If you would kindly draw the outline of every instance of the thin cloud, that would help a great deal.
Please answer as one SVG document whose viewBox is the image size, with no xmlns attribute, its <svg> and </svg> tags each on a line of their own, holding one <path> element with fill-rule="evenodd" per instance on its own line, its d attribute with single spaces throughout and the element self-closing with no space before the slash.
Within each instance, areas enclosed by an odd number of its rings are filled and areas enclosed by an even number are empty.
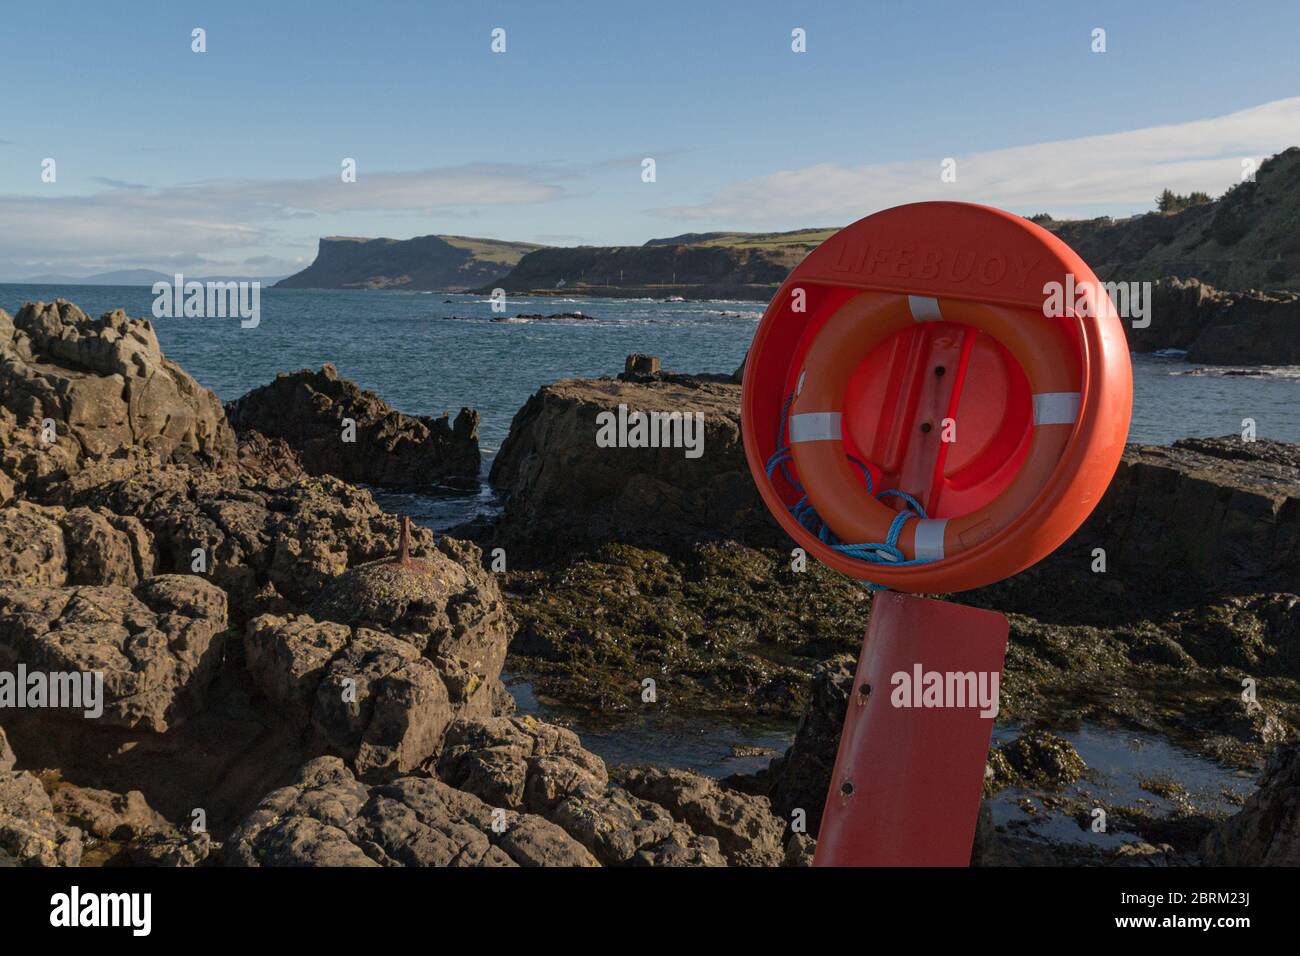
<svg viewBox="0 0 1300 956">
<path fill-rule="evenodd" d="M 149 188 L 145 185 L 106 177 L 91 177 L 93 182 L 115 189 L 144 189 Z"/>
<path fill-rule="evenodd" d="M 1165 187 L 1184 194 L 1196 190 L 1217 194 L 1241 179 L 1243 159 L 1258 160 L 1295 144 L 1300 123 L 1300 99 L 1288 98 L 1216 118 L 977 153 L 955 154 L 957 182 L 945 183 L 940 178 L 942 157 L 913 161 L 851 166 L 829 162 L 731 183 L 704 203 L 655 210 L 665 217 L 776 229 L 797 227 L 813 222 L 848 222 L 876 210 L 908 202 L 935 199 L 979 201 L 1026 213 L 1045 212 L 1068 215 L 1072 210 L 1105 208 L 1118 213 L 1148 208 Z"/>
<path fill-rule="evenodd" d="M 138 188 L 132 184 L 100 177 L 95 182 L 110 188 L 90 195 L 60 196 L 56 184 L 29 195 L 0 195 L 0 219 L 7 227 L 0 235 L 0 265 L 8 261 L 7 271 L 22 271 L 27 263 L 49 259 L 66 262 L 107 261 L 123 249 L 132 249 L 133 258 L 161 262 L 178 248 L 206 250 L 214 254 L 284 243 L 278 231 L 288 222 L 327 215 L 370 212 L 447 216 L 470 215 L 479 207 L 546 202 L 565 195 L 553 170 L 514 164 L 479 164 L 400 172 L 368 172 L 363 161 L 358 166 L 357 182 L 343 183 L 339 175 L 310 179 L 218 180 L 160 188 Z"/>
</svg>

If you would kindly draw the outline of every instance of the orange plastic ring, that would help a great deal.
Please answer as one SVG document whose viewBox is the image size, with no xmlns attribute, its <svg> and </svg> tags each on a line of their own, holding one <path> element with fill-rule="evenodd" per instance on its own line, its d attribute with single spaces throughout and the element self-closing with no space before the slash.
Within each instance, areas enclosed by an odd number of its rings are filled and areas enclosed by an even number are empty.
<svg viewBox="0 0 1300 956">
<path fill-rule="evenodd" d="M 1059 238 L 1018 215 L 970 203 L 928 202 L 896 207 L 859 220 L 825 240 L 797 266 L 771 300 L 756 331 L 744 368 L 741 418 L 746 457 L 759 492 L 777 522 L 808 555 L 843 573 L 907 592 L 946 593 L 979 587 L 1011 576 L 1045 557 L 1074 533 L 1100 501 L 1121 459 L 1131 416 L 1132 378 L 1126 335 L 1105 290 L 1087 264 Z M 875 491 L 893 487 L 919 498 L 931 521 L 907 520 L 897 543 L 910 564 L 866 561 L 828 545 L 791 512 L 805 495 L 837 539 L 850 544 L 883 543 L 898 512 L 868 493 L 849 453 L 873 471 Z M 948 445 L 921 428 L 951 417 L 960 438 Z M 1078 299 L 1062 314 L 1049 305 L 1057 287 L 1077 290 Z M 789 441 L 790 472 L 770 465 Z"/>
<path fill-rule="evenodd" d="M 842 438 L 842 402 L 852 374 L 867 354 L 893 334 L 915 322 L 950 321 L 973 327 L 994 337 L 1010 351 L 1027 375 L 1032 391 L 1034 433 L 1027 458 L 1012 484 L 993 501 L 961 517 L 911 520 L 905 524 L 897 543 L 907 559 L 940 560 L 981 542 L 1008 525 L 1032 503 L 1051 477 L 1077 419 L 1080 399 L 1077 366 L 1057 328 L 1039 313 L 966 301 L 864 292 L 845 303 L 823 327 L 806 354 L 788 427 L 791 453 L 806 494 L 822 519 L 841 539 L 851 543 L 882 543 L 897 512 L 872 496 L 862 485 L 857 471 L 849 464 Z"/>
</svg>

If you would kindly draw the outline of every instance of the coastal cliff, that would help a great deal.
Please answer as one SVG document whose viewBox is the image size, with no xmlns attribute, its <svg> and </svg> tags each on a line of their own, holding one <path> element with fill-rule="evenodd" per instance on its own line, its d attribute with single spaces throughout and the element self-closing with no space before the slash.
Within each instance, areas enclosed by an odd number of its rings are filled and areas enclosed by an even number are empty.
<svg viewBox="0 0 1300 956">
<path fill-rule="evenodd" d="M 797 263 L 835 230 L 811 229 L 780 233 L 707 233 L 652 240 L 640 246 L 552 248 L 529 253 L 495 286 L 513 294 L 572 294 L 628 298 L 680 296 L 695 299 L 768 299 Z"/>
<path fill-rule="evenodd" d="M 276 283 L 276 288 L 309 288 L 398 289 L 414 291 L 454 291 L 467 289 L 502 278 L 526 253 L 543 248 L 535 244 L 453 236 L 432 235 L 403 240 L 380 238 L 326 237 L 321 239 L 316 260 L 307 268 Z"/>
</svg>

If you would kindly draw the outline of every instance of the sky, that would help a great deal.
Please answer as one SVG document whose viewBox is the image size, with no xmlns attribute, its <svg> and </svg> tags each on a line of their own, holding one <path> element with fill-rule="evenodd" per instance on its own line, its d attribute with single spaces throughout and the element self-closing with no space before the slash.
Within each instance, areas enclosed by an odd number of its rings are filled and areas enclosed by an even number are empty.
<svg viewBox="0 0 1300 956">
<path fill-rule="evenodd" d="M 87 2 L 6 3 L 1 28 L 5 82 L 0 87 L 0 280 L 134 268 L 202 274 L 284 275 L 308 265 L 323 235 L 410 236 L 445 233 L 555 244 L 639 244 L 650 238 L 717 229 L 772 230 L 843 225 L 881 208 L 922 199 L 962 199 L 1066 218 L 1148 211 L 1161 188 L 1220 194 L 1240 179 L 1243 165 L 1300 142 L 1300 2 L 842 2 L 623 2 L 340 2 Z M 341 182 L 345 158 L 356 160 L 356 182 Z M 505 53 L 492 52 L 492 30 L 505 30 Z M 806 53 L 792 50 L 794 29 L 806 31 Z M 195 28 L 205 30 L 206 53 L 192 51 Z M 55 181 L 41 181 L 46 159 L 54 159 Z M 1093 52 L 1097 28 L 1105 30 L 1105 53 Z M 954 159 L 955 182 L 942 179 L 945 159 Z M 654 159 L 654 182 L 643 181 L 644 159 Z"/>
</svg>

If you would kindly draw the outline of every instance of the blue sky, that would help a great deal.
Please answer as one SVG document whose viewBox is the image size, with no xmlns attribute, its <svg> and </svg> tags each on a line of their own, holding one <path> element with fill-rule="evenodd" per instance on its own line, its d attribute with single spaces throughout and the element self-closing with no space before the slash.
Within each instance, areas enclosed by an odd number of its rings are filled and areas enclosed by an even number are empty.
<svg viewBox="0 0 1300 956">
<path fill-rule="evenodd" d="M 1237 179 L 1241 162 L 1300 142 L 1300 87 L 1293 44 L 1300 33 L 1300 3 L 783 3 L 747 2 L 313 3 L 221 2 L 9 4 L 4 17 L 5 78 L 0 119 L 0 277 L 134 267 L 282 275 L 311 261 L 318 236 L 331 234 L 409 236 L 443 232 L 564 244 L 642 242 L 651 237 L 718 228 L 771 229 L 843 224 L 881 207 L 925 197 L 982 200 L 1024 213 L 1125 214 L 1146 209 L 1161 185 L 1220 193 Z M 343 157 L 358 160 L 358 183 L 338 181 Z M 957 183 L 940 182 L 940 162 L 957 159 Z M 492 28 L 506 29 L 506 53 L 489 51 Z M 657 182 L 640 181 L 643 157 L 656 158 Z M 808 52 L 792 53 L 790 32 L 806 29 Z M 207 30 L 207 53 L 190 51 L 195 26 Z M 41 183 L 41 161 L 57 161 L 57 182 Z M 1090 51 L 1093 28 L 1106 29 L 1106 53 Z"/>
</svg>

